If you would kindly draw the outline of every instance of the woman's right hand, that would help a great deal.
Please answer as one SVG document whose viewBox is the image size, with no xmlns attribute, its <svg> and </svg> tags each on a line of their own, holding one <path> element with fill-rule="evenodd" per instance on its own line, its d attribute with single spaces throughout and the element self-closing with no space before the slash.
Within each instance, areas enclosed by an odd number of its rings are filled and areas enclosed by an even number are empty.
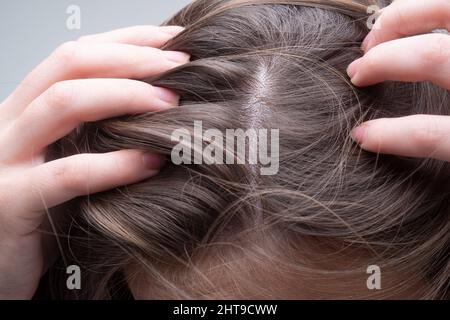
<svg viewBox="0 0 450 320">
<path fill-rule="evenodd" d="M 429 81 L 450 91 L 450 34 L 427 33 L 437 29 L 449 29 L 450 23 L 450 2 L 446 0 L 396 0 L 390 5 L 383 9 L 373 29 L 368 35 L 363 43 L 365 55 L 351 64 L 347 70 L 353 84 L 360 87 L 371 85 L 385 81 L 395 81 L 412 82 Z M 450 116 L 432 115 L 412 115 L 407 117 L 375 119 L 364 123 L 353 130 L 352 136 L 364 150 L 380 153 L 414 157 L 433 158 L 450 162 Z"/>
<path fill-rule="evenodd" d="M 8 98 L 0 104 L 0 299 L 32 299 L 45 268 L 42 236 L 38 229 L 42 222 L 48 209 L 80 196 L 99 192 L 140 181 L 156 174 L 164 162 L 158 155 L 146 153 L 136 150 L 126 150 L 105 154 L 82 154 L 45 163 L 46 148 L 75 129 L 81 122 L 91 122 L 126 114 L 144 113 L 177 106 L 179 97 L 167 89 L 153 87 L 148 84 L 130 79 L 140 79 L 164 72 L 188 62 L 190 57 L 185 53 L 164 51 L 157 49 L 183 29 L 179 27 L 154 27 L 140 26 L 86 37 L 62 45 L 32 72 L 26 78 Z"/>
</svg>

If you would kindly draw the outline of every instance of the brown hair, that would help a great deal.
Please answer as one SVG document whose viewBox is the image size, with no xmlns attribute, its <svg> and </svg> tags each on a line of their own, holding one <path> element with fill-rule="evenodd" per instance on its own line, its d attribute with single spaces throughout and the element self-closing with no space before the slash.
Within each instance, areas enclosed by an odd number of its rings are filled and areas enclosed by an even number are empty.
<svg viewBox="0 0 450 320">
<path fill-rule="evenodd" d="M 361 55 L 360 44 L 367 32 L 367 5 L 383 5 L 382 1 L 342 0 L 199 0 L 189 5 L 165 24 L 186 26 L 186 30 L 166 45 L 164 49 L 184 51 L 192 55 L 192 62 L 175 70 L 145 81 L 177 91 L 182 96 L 181 107 L 149 114 L 129 116 L 85 125 L 54 146 L 61 157 L 78 152 L 103 152 L 133 148 L 155 151 L 169 156 L 175 144 L 171 139 L 172 132 L 183 127 L 191 131 L 194 120 L 202 120 L 204 129 L 263 128 L 280 130 L 280 172 L 273 176 L 262 176 L 250 165 L 175 165 L 169 162 L 159 176 L 140 183 L 79 199 L 69 204 L 70 220 L 59 228 L 69 236 L 62 242 L 65 263 L 81 265 L 84 288 L 76 294 L 63 289 L 59 296 L 104 299 L 117 297 L 117 289 L 127 281 L 141 287 L 152 298 L 408 298 L 448 299 L 450 269 L 449 254 L 450 166 L 445 162 L 379 155 L 361 151 L 349 137 L 351 129 L 364 120 L 420 113 L 449 114 L 449 93 L 428 83 L 386 83 L 364 89 L 355 89 L 349 82 L 345 72 L 349 63 Z M 369 290 L 366 286 L 368 265 L 378 265 L 382 272 L 382 290 Z"/>
</svg>

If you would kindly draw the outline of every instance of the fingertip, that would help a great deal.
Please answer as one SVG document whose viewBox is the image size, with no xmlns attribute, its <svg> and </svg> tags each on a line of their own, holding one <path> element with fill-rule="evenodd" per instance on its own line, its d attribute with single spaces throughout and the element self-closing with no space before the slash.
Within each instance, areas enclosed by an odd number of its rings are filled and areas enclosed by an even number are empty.
<svg viewBox="0 0 450 320">
<path fill-rule="evenodd" d="M 361 49 L 365 52 L 367 52 L 369 49 L 371 45 L 373 36 L 373 31 L 369 32 L 363 41 L 361 45 Z"/>
<path fill-rule="evenodd" d="M 358 85 L 359 78 L 358 75 L 362 61 L 363 58 L 359 58 L 351 63 L 348 67 L 347 69 L 347 73 L 351 80 L 351 81 L 354 85 Z"/>
<path fill-rule="evenodd" d="M 362 145 L 364 138 L 366 134 L 366 127 L 365 123 L 354 128 L 351 132 L 351 138 L 360 145 Z"/>
<path fill-rule="evenodd" d="M 383 39 L 383 35 L 380 29 L 381 29 L 380 23 L 380 19 L 378 19 L 370 31 L 366 36 L 361 45 L 361 49 L 362 49 L 364 53 L 366 53 L 372 49 L 374 47 L 380 43 L 383 42 L 382 37 Z"/>
<path fill-rule="evenodd" d="M 356 87 L 362 87 L 364 86 L 364 82 L 363 81 L 360 73 L 356 73 L 353 77 L 352 79 L 351 77 L 351 83 Z"/>
<path fill-rule="evenodd" d="M 168 107 L 168 108 L 172 107 L 176 107 L 179 103 L 180 97 L 181 96 L 171 90 L 162 87 L 158 87 L 154 86 L 152 87 L 158 99 L 162 101 L 164 105 Z"/>
<path fill-rule="evenodd" d="M 165 157 L 155 153 L 147 152 L 142 154 L 142 161 L 144 165 L 144 167 L 146 171 L 154 172 L 159 172 L 164 166 L 166 162 Z"/>
</svg>

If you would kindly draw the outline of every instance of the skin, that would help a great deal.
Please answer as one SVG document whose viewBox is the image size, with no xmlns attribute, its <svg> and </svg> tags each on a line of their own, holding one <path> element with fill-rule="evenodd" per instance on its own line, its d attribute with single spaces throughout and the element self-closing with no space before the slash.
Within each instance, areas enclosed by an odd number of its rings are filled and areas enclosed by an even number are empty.
<svg viewBox="0 0 450 320">
<path fill-rule="evenodd" d="M 353 62 L 347 70 L 353 84 L 360 87 L 372 85 L 385 81 L 395 81 L 412 82 L 429 81 L 450 91 L 450 36 L 446 34 L 435 34 L 429 33 L 435 29 L 450 29 L 450 2 L 446 0 L 397 0 L 383 10 L 373 29 L 364 40 L 362 47 L 365 53 L 363 57 Z M 411 115 L 413 116 L 385 119 L 378 119 L 364 123 L 353 130 L 352 137 L 367 151 L 404 156 L 431 158 L 450 161 L 450 117 L 434 115 Z"/>
<path fill-rule="evenodd" d="M 62 45 L 30 73 L 11 95 L 0 104 L 0 222 L 0 299 L 29 299 L 34 295 L 46 264 L 43 247 L 43 236 L 39 229 L 49 209 L 79 196 L 91 194 L 134 183 L 155 176 L 163 164 L 163 159 L 158 155 L 135 150 L 126 150 L 105 154 L 82 154 L 45 163 L 47 146 L 62 138 L 82 123 L 100 120 L 126 114 L 136 114 L 162 110 L 178 105 L 179 97 L 171 91 L 134 80 L 158 74 L 187 63 L 190 57 L 186 53 L 162 51 L 158 48 L 183 30 L 179 27 L 163 27 L 139 26 L 85 37 Z"/>
</svg>

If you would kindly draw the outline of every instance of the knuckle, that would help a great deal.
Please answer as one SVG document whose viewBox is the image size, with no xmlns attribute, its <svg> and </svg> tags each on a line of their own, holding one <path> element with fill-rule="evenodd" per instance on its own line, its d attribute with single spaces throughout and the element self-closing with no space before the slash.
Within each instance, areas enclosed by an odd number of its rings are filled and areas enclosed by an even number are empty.
<svg viewBox="0 0 450 320">
<path fill-rule="evenodd" d="M 409 24 L 408 19 L 406 19 L 404 15 L 402 6 L 397 3 L 394 2 L 394 3 L 389 9 L 391 13 L 390 17 L 390 22 L 397 32 L 399 36 L 403 36 L 403 34 L 402 33 L 398 33 L 398 30 L 402 29 L 402 26 Z"/>
<path fill-rule="evenodd" d="M 124 100 L 127 100 L 127 104 L 132 106 L 135 105 L 141 105 L 147 103 L 149 99 L 155 99 L 153 87 L 149 84 L 142 82 L 136 82 L 132 81 L 123 84 L 123 88 L 127 88 L 122 92 L 130 92 L 134 94 L 128 95 L 123 97 Z"/>
<path fill-rule="evenodd" d="M 66 67 L 68 67 L 75 64 L 77 53 L 77 51 L 79 47 L 79 43 L 76 41 L 70 41 L 61 45 L 54 51 L 53 56 L 54 59 L 65 66 Z"/>
<path fill-rule="evenodd" d="M 434 152 L 439 145 L 445 137 L 446 133 L 441 129 L 439 127 L 438 123 L 428 120 L 424 119 L 416 125 L 412 130 L 412 139 L 413 145 L 417 148 L 426 152 Z M 418 116 L 418 120 L 420 120 L 422 116 Z"/>
<path fill-rule="evenodd" d="M 69 105 L 71 100 L 73 99 L 74 91 L 74 87 L 72 81 L 61 81 L 63 82 L 58 82 L 54 84 L 47 90 L 46 97 L 46 103 L 47 107 L 58 109 L 59 110 L 64 108 L 62 107 Z"/>
<path fill-rule="evenodd" d="M 91 38 L 91 36 L 85 36 L 87 35 L 83 36 L 82 36 L 77 39 L 77 42 L 88 42 Z"/>
<path fill-rule="evenodd" d="M 16 213 L 26 208 L 30 198 L 32 198 L 32 188 L 30 188 L 33 180 L 25 173 L 21 171 L 2 172 L 0 184 L 0 220 L 3 218 L 13 220 L 17 217 Z M 17 197 L 17 192 L 23 192 L 19 201 Z M 0 221 L 0 228 L 1 226 L 4 221 Z M 29 179 L 24 179 L 23 177 L 27 177 Z"/>
<path fill-rule="evenodd" d="M 441 34 L 432 35 L 432 39 L 429 42 L 427 46 L 423 47 L 422 60 L 427 64 L 435 66 L 438 66 L 449 61 L 450 57 L 450 37 L 447 35 Z"/>
<path fill-rule="evenodd" d="M 66 160 L 54 166 L 52 170 L 51 174 L 56 181 L 57 185 L 63 189 L 69 192 L 77 195 L 81 195 L 85 193 L 89 188 L 86 180 L 81 173 L 81 167 L 80 163 L 73 158 L 67 158 Z"/>
<path fill-rule="evenodd" d="M 159 49 L 147 47 L 138 47 L 134 50 L 131 50 L 130 53 L 129 60 L 129 64 L 130 66 L 134 66 L 147 63 L 144 61 L 148 60 L 148 57 L 154 57 L 158 60 L 155 61 L 160 61 L 160 62 L 164 61 L 163 58 L 164 57 L 162 51 Z"/>
<path fill-rule="evenodd" d="M 368 71 L 366 72 L 372 73 L 380 69 L 380 68 L 384 62 L 382 58 L 381 60 L 379 53 L 378 55 L 375 51 L 372 51 L 367 54 L 363 61 L 364 61 L 364 69 Z"/>
</svg>

